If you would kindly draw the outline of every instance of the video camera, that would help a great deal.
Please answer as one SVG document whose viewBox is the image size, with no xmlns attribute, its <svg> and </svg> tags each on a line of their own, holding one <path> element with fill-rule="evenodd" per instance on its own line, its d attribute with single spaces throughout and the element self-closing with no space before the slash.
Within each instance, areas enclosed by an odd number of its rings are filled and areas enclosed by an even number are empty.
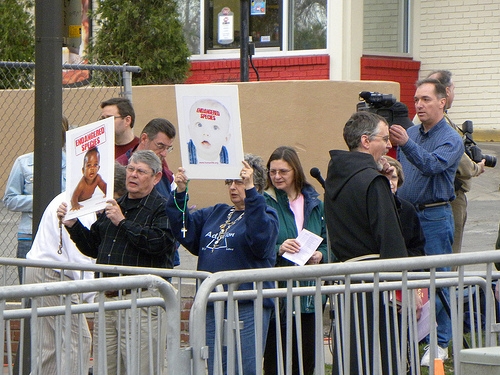
<svg viewBox="0 0 500 375">
<path fill-rule="evenodd" d="M 394 116 L 393 110 L 391 108 L 396 102 L 396 98 L 391 94 L 382 94 L 378 92 L 373 92 L 363 91 L 359 93 L 359 101 L 355 109 L 358 111 L 366 111 L 370 112 L 375 113 L 385 118 L 389 125 L 389 126 L 393 124 Z"/>
<path fill-rule="evenodd" d="M 471 120 L 466 120 L 462 125 L 461 131 L 464 137 L 464 142 L 465 152 L 474 162 L 478 163 L 485 159 L 485 166 L 490 167 L 495 167 L 497 162 L 497 158 L 493 156 L 489 155 L 482 154 L 481 150 L 474 141 L 472 136 L 473 130 L 473 124 Z"/>
</svg>

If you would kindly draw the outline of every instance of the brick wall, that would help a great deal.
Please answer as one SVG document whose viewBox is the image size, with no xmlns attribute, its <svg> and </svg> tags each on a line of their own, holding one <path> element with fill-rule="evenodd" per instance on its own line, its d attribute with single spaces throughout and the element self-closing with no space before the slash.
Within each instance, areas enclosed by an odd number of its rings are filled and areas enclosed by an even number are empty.
<svg viewBox="0 0 500 375">
<path fill-rule="evenodd" d="M 194 296 L 182 296 L 181 301 L 181 346 L 187 346 L 189 343 L 189 317 L 194 298 Z"/>
<path fill-rule="evenodd" d="M 452 119 L 456 124 L 461 124 L 466 120 L 472 120 L 474 124 L 474 140 L 479 141 L 500 140 L 499 129 L 500 68 L 500 2 L 491 0 L 460 1 L 450 0 L 428 0 L 420 2 L 419 12 L 420 30 L 413 43 L 418 43 L 419 58 L 422 62 L 421 78 L 426 76 L 431 70 L 446 69 L 452 72 L 455 85 L 455 98 L 450 113 Z M 485 131 L 485 137 L 480 133 Z"/>
<path fill-rule="evenodd" d="M 414 118 L 415 110 L 413 103 L 413 99 L 415 91 L 415 82 L 419 79 L 420 62 L 412 60 L 411 58 L 399 58 L 381 57 L 363 56 L 361 59 L 361 80 L 371 80 L 394 81 L 400 83 L 400 101 L 406 104 L 409 109 L 410 118 Z"/>
<path fill-rule="evenodd" d="M 10 324 L 11 345 L 11 349 L 13 354 L 12 363 L 14 363 L 15 357 L 15 353 L 17 353 L 18 348 L 20 340 L 20 321 L 18 320 L 13 320 L 9 321 L 6 321 L 5 324 Z M 7 337 L 4 337 L 4 359 L 3 363 L 6 364 L 8 363 L 8 356 L 7 350 L 8 352 L 7 343 Z"/>
<path fill-rule="evenodd" d="M 325 80 L 329 79 L 329 55 L 315 55 L 313 56 L 281 57 L 273 58 L 253 58 L 253 63 L 258 72 L 261 81 L 285 80 Z M 231 82 L 240 82 L 240 59 L 232 59 L 230 60 L 221 60 L 193 61 L 191 64 L 191 75 L 186 82 L 191 84 L 200 83 Z M 249 63 L 249 81 L 257 81 L 257 75 Z"/>
</svg>

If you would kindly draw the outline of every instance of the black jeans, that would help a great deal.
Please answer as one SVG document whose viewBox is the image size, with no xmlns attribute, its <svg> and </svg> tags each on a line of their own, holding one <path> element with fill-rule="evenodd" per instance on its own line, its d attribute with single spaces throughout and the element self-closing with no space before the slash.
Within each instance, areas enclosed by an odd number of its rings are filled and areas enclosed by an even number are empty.
<svg viewBox="0 0 500 375">
<path fill-rule="evenodd" d="M 301 313 L 302 352 L 304 375 L 313 375 L 315 367 L 315 313 Z M 277 360 L 278 356 L 276 342 L 276 320 L 274 314 L 270 322 L 264 355 L 264 375 L 274 375 L 278 373 L 277 368 Z M 293 344 L 292 359 L 292 375 L 299 375 L 299 367 L 297 347 L 297 340 L 295 319 L 294 317 L 292 331 Z M 283 348 L 283 360 L 286 361 L 286 321 L 281 320 L 281 336 Z"/>
</svg>

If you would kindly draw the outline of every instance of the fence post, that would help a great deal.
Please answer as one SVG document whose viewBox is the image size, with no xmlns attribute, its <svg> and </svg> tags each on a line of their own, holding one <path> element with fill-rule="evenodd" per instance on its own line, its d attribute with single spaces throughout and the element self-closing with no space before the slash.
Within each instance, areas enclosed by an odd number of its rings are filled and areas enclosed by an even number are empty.
<svg viewBox="0 0 500 375">
<path fill-rule="evenodd" d="M 124 63 L 126 64 L 123 64 L 122 77 L 122 83 L 124 90 L 123 94 L 125 98 L 129 99 L 131 103 L 132 101 L 132 72 L 128 71 L 127 69 L 128 63 Z"/>
</svg>

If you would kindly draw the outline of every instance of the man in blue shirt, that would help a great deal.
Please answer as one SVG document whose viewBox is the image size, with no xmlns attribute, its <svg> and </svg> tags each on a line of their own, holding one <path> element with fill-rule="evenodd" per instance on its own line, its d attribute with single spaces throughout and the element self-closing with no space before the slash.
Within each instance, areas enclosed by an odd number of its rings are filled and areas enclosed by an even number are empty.
<svg viewBox="0 0 500 375">
<path fill-rule="evenodd" d="M 435 79 L 426 78 L 418 82 L 414 98 L 415 106 L 421 125 L 410 127 L 407 131 L 399 125 L 393 125 L 390 130 L 391 142 L 399 146 L 398 157 L 402 165 L 405 174 L 406 182 L 398 192 L 399 196 L 415 205 L 426 240 L 425 251 L 427 255 L 442 254 L 451 254 L 454 234 L 454 227 L 453 216 L 450 202 L 455 199 L 454 180 L 457 168 L 464 151 L 463 141 L 457 132 L 447 124 L 444 114 L 447 95 L 445 86 Z M 437 351 L 434 356 L 444 360 L 448 358 L 448 344 L 451 339 L 451 320 L 438 297 L 436 304 L 436 312 L 438 344 Z M 422 365 L 428 366 L 430 359 L 429 349 L 422 358 Z M 443 288 L 443 294 L 448 300 L 448 290 Z M 436 269 L 440 271 L 450 271 L 450 267 Z"/>
</svg>

